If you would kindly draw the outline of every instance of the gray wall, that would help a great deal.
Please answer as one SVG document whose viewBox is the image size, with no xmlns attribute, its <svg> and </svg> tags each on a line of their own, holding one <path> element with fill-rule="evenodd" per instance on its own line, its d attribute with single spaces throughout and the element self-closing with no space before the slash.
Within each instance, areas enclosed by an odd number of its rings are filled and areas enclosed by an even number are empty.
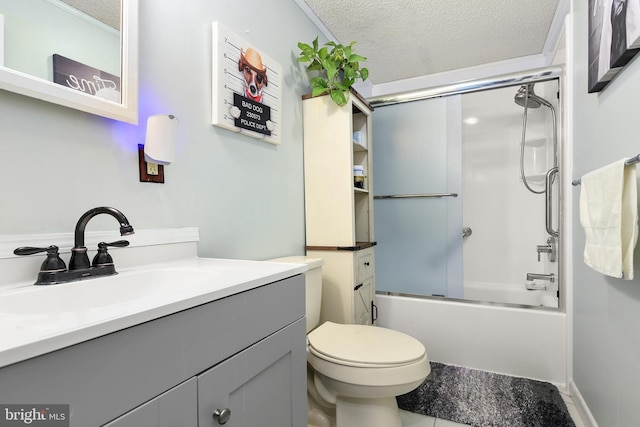
<svg viewBox="0 0 640 427">
<path fill-rule="evenodd" d="M 573 203 L 574 323 L 574 380 L 599 425 L 603 427 L 623 427 L 638 425 L 640 414 L 637 388 L 640 381 L 640 278 L 636 254 L 636 280 L 626 281 L 609 278 L 593 271 L 583 263 L 584 233 L 579 223 L 578 204 L 579 188 L 573 188 Z M 574 178 L 619 159 L 636 155 L 640 150 L 638 103 L 640 96 L 640 59 L 635 58 L 607 88 L 598 94 L 587 94 L 588 2 L 583 0 L 572 0 L 575 48 L 572 60 L 574 65 L 573 105 L 574 135 Z"/>
<path fill-rule="evenodd" d="M 255 259 L 304 253 L 304 236 L 301 95 L 308 91 L 305 74 L 295 59 L 298 41 L 310 42 L 319 32 L 292 0 L 257 1 L 190 0 L 187 8 L 184 2 L 164 0 L 140 0 L 140 110 L 138 126 L 117 122 L 0 90 L 0 181 L 2 186 L 0 234 L 71 233 L 79 216 L 92 207 L 103 205 L 120 208 L 136 228 L 142 229 L 200 226 L 200 256 Z M 280 63 L 284 69 L 282 144 L 277 146 L 211 126 L 211 24 L 219 21 Z M 176 162 L 165 168 L 165 184 L 139 183 L 137 145 L 143 142 L 148 115 L 173 113 L 181 120 Z M 102 215 L 90 223 L 87 230 L 116 230 L 114 219 Z"/>
</svg>

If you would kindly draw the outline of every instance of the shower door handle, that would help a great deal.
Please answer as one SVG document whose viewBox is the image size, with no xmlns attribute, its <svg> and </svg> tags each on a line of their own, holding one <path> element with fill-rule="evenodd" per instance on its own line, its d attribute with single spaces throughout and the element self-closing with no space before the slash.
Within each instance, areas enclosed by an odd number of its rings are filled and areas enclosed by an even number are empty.
<svg viewBox="0 0 640 427">
<path fill-rule="evenodd" d="M 552 168 L 546 173 L 545 188 L 546 197 L 545 202 L 545 224 L 546 230 L 549 235 L 553 237 L 559 237 L 559 230 L 554 230 L 552 222 L 553 220 L 553 200 L 552 189 L 553 179 L 557 174 L 559 170 L 557 166 Z"/>
</svg>

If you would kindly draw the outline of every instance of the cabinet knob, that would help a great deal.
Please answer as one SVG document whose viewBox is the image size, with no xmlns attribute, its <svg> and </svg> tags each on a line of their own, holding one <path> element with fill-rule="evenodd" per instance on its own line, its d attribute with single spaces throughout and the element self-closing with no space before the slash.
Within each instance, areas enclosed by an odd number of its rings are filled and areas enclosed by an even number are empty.
<svg viewBox="0 0 640 427">
<path fill-rule="evenodd" d="M 229 408 L 225 408 L 223 409 L 216 409 L 213 414 L 213 419 L 217 421 L 220 425 L 226 424 L 229 420 L 230 418 L 231 412 Z"/>
<path fill-rule="evenodd" d="M 364 265 L 366 266 L 370 266 L 370 262 L 365 262 Z"/>
</svg>

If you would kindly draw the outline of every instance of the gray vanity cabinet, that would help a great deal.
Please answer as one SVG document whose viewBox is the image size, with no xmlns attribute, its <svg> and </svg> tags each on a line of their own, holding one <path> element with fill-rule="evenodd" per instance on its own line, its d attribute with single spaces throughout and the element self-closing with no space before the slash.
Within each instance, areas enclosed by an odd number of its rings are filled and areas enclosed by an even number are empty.
<svg viewBox="0 0 640 427">
<path fill-rule="evenodd" d="M 296 421 L 305 416 L 306 404 L 294 394 L 296 365 L 305 364 L 306 355 L 300 346 L 292 345 L 305 327 L 305 320 L 300 320 L 234 356 L 118 418 L 104 427 L 182 427 L 215 426 L 228 422 L 228 426 L 297 427 Z"/>
<path fill-rule="evenodd" d="M 227 426 L 298 427 L 307 425 L 306 384 L 306 360 L 304 275 L 298 275 L 191 308 L 11 365 L 0 368 L 0 403 L 22 404 L 70 404 L 70 427 L 217 427 L 222 420 L 213 416 L 216 410 L 231 410 Z"/>
<path fill-rule="evenodd" d="M 198 427 L 197 414 L 197 382 L 196 378 L 192 378 L 122 416 L 112 422 L 108 423 L 105 427 Z"/>
</svg>

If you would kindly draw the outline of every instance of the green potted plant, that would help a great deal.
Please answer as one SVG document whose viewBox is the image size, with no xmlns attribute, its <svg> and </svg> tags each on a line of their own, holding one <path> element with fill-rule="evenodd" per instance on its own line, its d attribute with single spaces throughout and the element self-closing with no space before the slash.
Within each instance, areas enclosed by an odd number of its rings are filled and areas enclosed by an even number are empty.
<svg viewBox="0 0 640 427">
<path fill-rule="evenodd" d="M 360 66 L 360 62 L 366 61 L 365 57 L 355 54 L 354 50 L 355 40 L 346 46 L 330 41 L 320 48 L 317 36 L 311 45 L 299 42 L 298 46 L 300 50 L 298 61 L 311 63 L 305 68 L 312 76 L 310 80 L 310 85 L 312 89 L 312 97 L 329 94 L 334 102 L 341 106 L 346 104 L 347 98 L 345 94 L 358 79 L 367 80 L 369 73 L 368 69 Z"/>
</svg>

